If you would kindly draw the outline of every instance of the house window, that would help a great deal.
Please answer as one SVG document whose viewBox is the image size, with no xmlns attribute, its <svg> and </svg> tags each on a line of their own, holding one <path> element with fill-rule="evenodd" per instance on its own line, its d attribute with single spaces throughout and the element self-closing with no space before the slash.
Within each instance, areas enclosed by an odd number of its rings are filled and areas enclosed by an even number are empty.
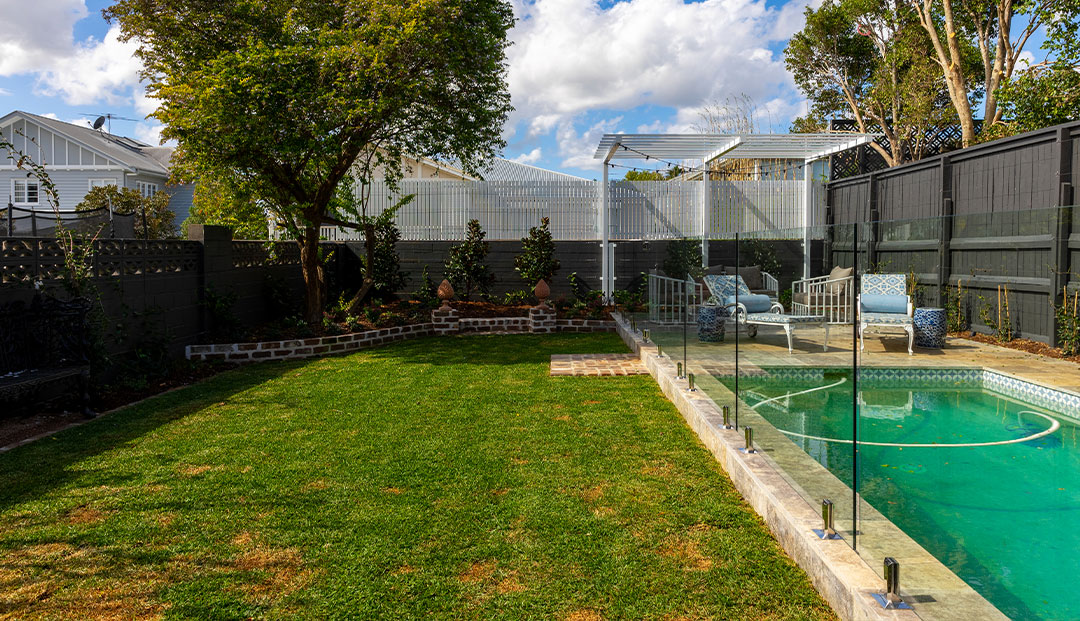
<svg viewBox="0 0 1080 621">
<path fill-rule="evenodd" d="M 116 178 L 100 178 L 96 179 L 89 179 L 89 191 L 97 187 L 115 186 L 118 185 Z"/>
<path fill-rule="evenodd" d="M 158 184 L 139 181 L 136 184 L 136 188 L 143 197 L 149 198 L 154 196 L 158 190 Z"/>
<path fill-rule="evenodd" d="M 13 203 L 23 205 L 34 205 L 39 204 L 39 184 L 37 181 L 25 180 L 13 180 Z"/>
</svg>

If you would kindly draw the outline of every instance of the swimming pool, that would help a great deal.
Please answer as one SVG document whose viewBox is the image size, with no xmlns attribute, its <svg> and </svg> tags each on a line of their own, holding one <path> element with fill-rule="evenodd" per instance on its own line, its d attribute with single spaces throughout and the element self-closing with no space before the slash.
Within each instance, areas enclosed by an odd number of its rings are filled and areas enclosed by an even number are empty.
<svg viewBox="0 0 1080 621">
<path fill-rule="evenodd" d="M 863 500 L 884 515 L 1008 616 L 1018 619 L 1080 619 L 1080 598 L 1076 598 L 1075 576 L 1080 575 L 1080 458 L 1076 421 L 1072 396 L 977 371 L 947 372 L 878 369 L 860 372 L 858 401 L 858 468 L 853 468 L 852 381 L 850 370 L 772 370 L 755 377 L 740 377 L 739 396 L 745 403 L 846 484 L 853 485 L 853 472 L 858 472 L 857 488 Z M 732 387 L 732 378 L 717 378 Z"/>
</svg>

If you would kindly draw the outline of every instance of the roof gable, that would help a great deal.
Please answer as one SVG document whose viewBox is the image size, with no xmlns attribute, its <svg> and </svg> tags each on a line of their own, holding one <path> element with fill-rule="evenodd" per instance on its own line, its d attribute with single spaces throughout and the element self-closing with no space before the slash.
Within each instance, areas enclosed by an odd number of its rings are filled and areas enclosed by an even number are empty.
<svg viewBox="0 0 1080 621">
<path fill-rule="evenodd" d="M 122 168 L 134 172 L 141 172 L 164 176 L 170 173 L 166 164 L 171 156 L 171 149 L 167 157 L 159 151 L 168 147 L 153 147 L 126 137 L 115 136 L 99 131 L 17 110 L 0 118 L 0 132 L 19 149 L 34 156 L 36 160 L 57 168 Z M 16 130 L 22 131 L 27 137 L 20 136 Z"/>
</svg>

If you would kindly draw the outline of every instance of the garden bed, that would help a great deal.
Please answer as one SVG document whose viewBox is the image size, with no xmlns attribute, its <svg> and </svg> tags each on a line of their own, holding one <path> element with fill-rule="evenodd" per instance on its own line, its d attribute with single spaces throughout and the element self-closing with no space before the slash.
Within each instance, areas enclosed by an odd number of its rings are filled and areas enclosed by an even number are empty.
<svg viewBox="0 0 1080 621">
<path fill-rule="evenodd" d="M 1080 364 L 1080 355 L 1066 356 L 1061 349 L 1041 342 L 1023 338 L 1014 338 L 1008 341 L 1003 341 L 986 334 L 966 332 L 949 333 L 949 337 L 971 340 L 977 342 L 1021 351 Z"/>
</svg>

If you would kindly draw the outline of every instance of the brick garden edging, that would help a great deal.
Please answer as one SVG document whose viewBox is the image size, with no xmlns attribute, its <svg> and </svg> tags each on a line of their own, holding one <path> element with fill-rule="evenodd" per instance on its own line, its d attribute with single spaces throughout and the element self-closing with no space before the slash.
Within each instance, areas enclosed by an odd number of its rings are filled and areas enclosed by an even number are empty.
<svg viewBox="0 0 1080 621">
<path fill-rule="evenodd" d="M 271 360 L 298 359 L 345 353 L 407 339 L 428 336 L 440 336 L 467 333 L 543 333 L 566 332 L 614 332 L 616 323 L 610 320 L 574 319 L 557 319 L 553 309 L 535 307 L 530 309 L 530 317 L 460 318 L 454 309 L 432 311 L 432 322 L 372 330 L 342 335 L 258 342 L 186 346 L 186 359 L 198 361 L 225 361 L 241 363 Z"/>
</svg>

